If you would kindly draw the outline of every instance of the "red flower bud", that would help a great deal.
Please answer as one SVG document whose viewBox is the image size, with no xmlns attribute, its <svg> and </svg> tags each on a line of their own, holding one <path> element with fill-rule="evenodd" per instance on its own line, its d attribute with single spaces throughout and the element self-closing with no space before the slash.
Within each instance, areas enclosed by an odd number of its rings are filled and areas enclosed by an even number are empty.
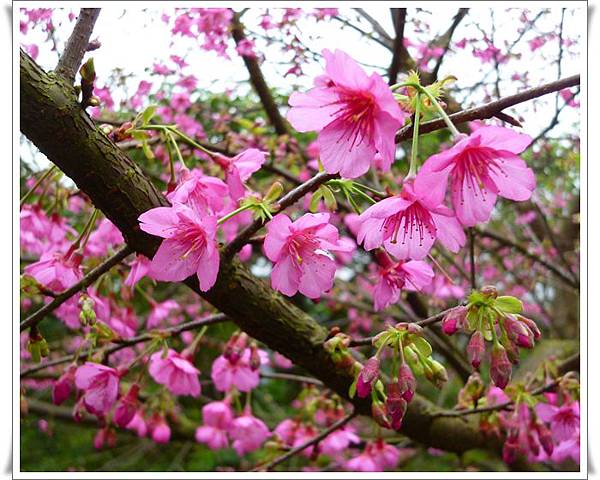
<svg viewBox="0 0 600 480">
<path fill-rule="evenodd" d="M 357 385 L 357 393 L 360 398 L 366 398 L 371 391 L 372 385 L 379 375 L 379 359 L 375 356 L 368 359 L 363 368 L 358 374 Z"/>
<path fill-rule="evenodd" d="M 387 387 L 387 393 L 386 408 L 391 420 L 391 427 L 395 430 L 399 430 L 401 426 L 403 418 L 406 412 L 407 406 L 407 402 L 403 396 L 400 384 L 398 383 L 390 383 Z"/>
<path fill-rule="evenodd" d="M 447 335 L 452 335 L 458 331 L 458 329 L 463 327 L 465 322 L 466 317 L 468 310 L 465 306 L 459 306 L 454 308 L 453 308 L 446 314 L 442 320 L 441 325 L 442 331 Z"/>
<path fill-rule="evenodd" d="M 372 416 L 375 422 L 385 428 L 391 428 L 390 422 L 388 417 L 386 408 L 384 404 L 380 401 L 373 401 L 372 403 L 371 410 Z"/>
<path fill-rule="evenodd" d="M 75 366 L 70 366 L 59 378 L 53 385 L 52 396 L 53 403 L 56 405 L 62 404 L 70 395 L 71 391 L 73 391 L 75 387 L 74 383 L 74 379 L 76 368 Z"/>
<path fill-rule="evenodd" d="M 518 437 L 515 435 L 509 435 L 506 440 L 505 444 L 504 444 L 502 453 L 503 461 L 508 464 L 514 463 L 516 460 L 519 446 L 518 441 Z"/>
<path fill-rule="evenodd" d="M 508 358 L 505 348 L 499 344 L 495 344 L 492 350 L 491 357 L 490 376 L 497 387 L 504 389 L 510 381 L 512 370 L 512 366 Z"/>
<path fill-rule="evenodd" d="M 412 371 L 407 363 L 402 363 L 400 366 L 398 376 L 398 384 L 401 394 L 403 398 L 406 402 L 410 402 L 413 398 L 416 387 L 416 380 Z"/>
<path fill-rule="evenodd" d="M 473 333 L 466 349 L 469 360 L 474 369 L 479 369 L 485 350 L 485 341 L 483 335 L 481 331 L 478 330 Z"/>
<path fill-rule="evenodd" d="M 135 415 L 138 405 L 138 394 L 141 387 L 137 384 L 133 384 L 127 394 L 120 399 L 116 406 L 113 418 L 115 424 L 121 428 L 125 428 L 131 421 Z"/>
<path fill-rule="evenodd" d="M 552 455 L 554 447 L 553 437 L 551 431 L 543 424 L 538 422 L 536 425 L 537 432 L 539 441 L 543 449 L 548 456 Z"/>
</svg>

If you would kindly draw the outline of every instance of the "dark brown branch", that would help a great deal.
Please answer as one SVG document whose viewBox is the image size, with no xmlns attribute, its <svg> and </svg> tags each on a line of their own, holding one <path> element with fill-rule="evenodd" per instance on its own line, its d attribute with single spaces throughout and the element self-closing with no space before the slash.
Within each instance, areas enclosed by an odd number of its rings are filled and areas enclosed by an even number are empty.
<svg viewBox="0 0 600 480">
<path fill-rule="evenodd" d="M 268 118 L 278 135 L 284 135 L 289 133 L 289 128 L 286 121 L 280 113 L 268 87 L 261 70 L 257 59 L 246 56 L 242 56 L 245 65 L 250 75 L 250 81 L 256 92 L 260 98 Z M 237 45 L 246 38 L 243 25 L 239 20 L 239 13 L 234 13 L 232 24 L 232 35 Z"/>
<path fill-rule="evenodd" d="M 443 48 L 443 52 L 437 60 L 435 65 L 430 75 L 430 80 L 433 82 L 437 80 L 438 74 L 445 56 L 449 49 L 452 38 L 456 29 L 460 23 L 467 14 L 469 10 L 468 8 L 460 8 L 454 17 L 452 23 L 446 32 L 439 37 L 434 43 Z"/>
<path fill-rule="evenodd" d="M 472 108 L 455 113 L 449 116 L 453 123 L 459 124 L 474 120 L 479 120 L 492 118 L 498 113 L 507 108 L 569 87 L 579 85 L 580 81 L 580 74 L 565 78 L 536 87 L 528 89 L 515 95 L 508 96 L 481 106 Z M 420 133 L 428 133 L 445 127 L 444 121 L 440 119 L 426 122 L 420 125 L 419 130 Z M 412 126 L 410 125 L 401 129 L 396 136 L 396 143 L 406 140 L 412 137 Z"/>
<path fill-rule="evenodd" d="M 392 60 L 388 72 L 388 83 L 390 86 L 396 83 L 398 74 L 401 70 L 401 66 L 409 56 L 403 42 L 404 40 L 404 32 L 406 20 L 407 8 L 391 8 L 395 31 L 395 35 Z"/>
<path fill-rule="evenodd" d="M 183 332 L 196 329 L 200 327 L 222 322 L 230 320 L 226 315 L 220 313 L 208 317 L 187 322 L 168 328 L 146 333 L 129 339 L 119 339 L 112 341 L 115 345 L 106 350 L 104 353 L 105 358 L 118 351 L 131 346 L 151 340 L 158 334 L 165 336 L 173 336 Z M 67 355 L 23 370 L 20 374 L 21 378 L 27 377 L 36 372 L 55 366 L 73 361 L 73 355 Z M 87 353 L 79 356 L 80 361 L 87 358 Z M 98 349 L 91 354 L 94 354 L 102 350 Z"/>
<path fill-rule="evenodd" d="M 579 291 L 579 282 L 576 282 L 555 266 L 544 259 L 530 252 L 520 244 L 489 231 L 485 231 L 477 229 L 478 236 L 489 238 L 504 246 L 509 247 L 516 250 L 523 255 L 546 268 L 548 270 L 553 273 L 565 283 L 575 289 Z"/>
<path fill-rule="evenodd" d="M 339 420 L 323 431 L 315 437 L 298 446 L 293 448 L 279 457 L 262 466 L 259 466 L 251 471 L 268 471 L 309 447 L 316 444 L 325 438 L 333 432 L 341 428 L 356 416 L 354 412 Z"/>
<path fill-rule="evenodd" d="M 100 12 L 100 8 L 85 8 L 81 9 L 72 33 L 68 40 L 63 53 L 58 62 L 55 72 L 72 85 L 75 80 L 76 73 L 87 50 L 90 38 L 96 21 Z"/>
<path fill-rule="evenodd" d="M 112 256 L 96 267 L 87 274 L 78 282 L 70 288 L 59 294 L 49 303 L 45 305 L 21 322 L 20 327 L 21 331 L 36 325 L 46 316 L 72 297 L 77 293 L 90 285 L 97 279 L 132 253 L 134 251 L 128 246 L 124 246 Z"/>
</svg>

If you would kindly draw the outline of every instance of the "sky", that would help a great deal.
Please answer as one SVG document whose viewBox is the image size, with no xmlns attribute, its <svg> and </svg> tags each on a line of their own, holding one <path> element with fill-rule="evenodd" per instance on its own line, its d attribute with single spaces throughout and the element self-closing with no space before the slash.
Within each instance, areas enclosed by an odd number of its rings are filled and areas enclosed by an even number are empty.
<svg viewBox="0 0 600 480">
<path fill-rule="evenodd" d="M 114 68 L 119 67 L 128 77 L 124 88 L 113 90 L 113 96 L 117 101 L 135 91 L 140 80 L 151 79 L 149 71 L 154 63 L 163 61 L 173 54 L 183 56 L 190 65 L 186 71 L 198 77 L 200 90 L 220 91 L 237 88 L 241 94 L 250 89 L 247 72 L 240 57 L 230 48 L 231 60 L 220 57 L 214 52 L 203 51 L 193 39 L 172 36 L 167 25 L 161 19 L 162 13 L 174 14 L 173 7 L 165 10 L 133 8 L 124 9 L 117 4 L 103 7 L 91 38 L 98 38 L 103 46 L 92 53 L 99 85 L 107 82 Z M 304 75 L 298 78 L 283 75 L 290 66 L 285 63 L 290 55 L 282 53 L 280 44 L 267 45 L 264 39 L 256 38 L 257 50 L 266 56 L 262 68 L 268 84 L 284 92 L 310 88 L 314 77 L 322 72 L 323 62 L 319 54 L 324 49 L 342 48 L 358 61 L 368 65 L 381 65 L 383 69 L 364 67 L 367 72 L 376 71 L 383 74 L 391 59 L 390 51 L 374 42 L 365 40 L 359 33 L 334 20 L 316 23 L 312 20 L 300 20 L 298 34 L 311 51 L 316 52 L 316 60 L 304 67 Z M 472 8 L 455 33 L 454 40 L 480 38 L 483 30 L 491 35 L 491 15 L 497 21 L 493 39 L 496 45 L 510 44 L 519 34 L 521 9 L 480 8 Z M 551 41 L 532 52 L 527 41 L 537 34 L 533 32 L 514 50 L 522 59 L 513 60 L 506 69 L 511 73 L 528 71 L 531 86 L 555 80 L 558 74 L 556 65 L 551 65 L 551 59 L 556 58 L 558 41 Z M 456 87 L 465 88 L 477 83 L 490 68 L 472 55 L 469 49 L 456 49 L 447 55 L 439 76 L 450 74 L 457 77 Z M 437 6 L 429 11 L 409 10 L 409 17 L 425 20 L 431 27 L 423 33 L 418 33 L 419 25 L 412 22 L 408 23 L 404 36 L 416 43 L 421 39 L 429 39 L 448 28 L 457 8 Z M 524 118 L 525 129 L 533 138 L 549 123 L 554 113 L 554 94 L 539 102 L 520 105 L 508 111 Z M 43 32 L 33 30 L 19 40 L 24 44 L 35 43 L 41 46 L 37 62 L 46 69 L 52 69 L 57 63 L 57 52 L 52 52 Z M 585 22 L 583 9 L 567 9 L 563 23 L 564 35 L 568 38 L 576 38 Z M 567 107 L 561 114 L 561 121 L 551 134 L 556 135 L 573 129 L 578 119 L 578 111 Z M 68 8 L 56 13 L 59 50 L 70 33 L 74 22 L 67 22 Z M 392 35 L 393 30 L 389 9 L 382 5 L 365 9 Z M 547 17 L 537 25 L 537 32 L 550 32 L 560 22 L 561 10 L 555 7 Z M 561 78 L 580 72 L 580 60 L 565 53 L 563 57 Z M 252 31 L 262 32 L 256 25 L 265 9 L 249 9 L 242 18 Z M 44 169 L 47 162 L 40 153 L 25 147 L 22 154 L 23 159 Z M 455 95 L 466 107 L 484 102 L 483 91 L 466 96 L 459 92 Z M 523 87 L 509 78 L 499 83 L 501 95 L 515 94 Z M 350 19 L 356 16 L 350 9 L 343 8 L 339 11 Z M 568 48 L 575 52 L 581 47 L 574 45 Z M 495 72 L 487 77 L 493 81 Z"/>
</svg>

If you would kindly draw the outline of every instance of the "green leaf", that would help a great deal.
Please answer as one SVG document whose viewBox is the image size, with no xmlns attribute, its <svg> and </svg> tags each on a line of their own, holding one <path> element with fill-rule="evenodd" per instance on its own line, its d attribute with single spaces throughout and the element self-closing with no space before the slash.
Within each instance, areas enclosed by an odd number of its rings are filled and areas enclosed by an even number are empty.
<svg viewBox="0 0 600 480">
<path fill-rule="evenodd" d="M 144 154 L 148 160 L 152 160 L 155 158 L 154 154 L 152 150 L 149 146 L 146 139 L 145 139 L 141 141 L 142 147 L 142 149 Z"/>
<path fill-rule="evenodd" d="M 323 196 L 323 194 L 320 188 L 318 190 L 313 193 L 309 206 L 309 208 L 310 212 L 315 213 L 318 211 L 320 201 Z"/>
<path fill-rule="evenodd" d="M 349 398 L 352 399 L 353 399 L 356 393 L 358 377 L 358 374 L 349 388 Z"/>
<path fill-rule="evenodd" d="M 143 125 L 147 125 L 154 116 L 156 112 L 157 106 L 158 105 L 150 105 L 143 111 L 141 116 L 143 124 Z"/>
<path fill-rule="evenodd" d="M 323 198 L 325 202 L 326 207 L 331 210 L 336 210 L 337 208 L 337 203 L 335 197 L 333 193 L 330 189 L 325 186 L 322 186 L 318 189 L 322 191 Z"/>
<path fill-rule="evenodd" d="M 497 309 L 505 313 L 509 313 L 516 314 L 522 312 L 523 305 L 521 301 L 515 297 L 511 296 L 500 296 L 496 298 L 494 305 Z"/>
</svg>

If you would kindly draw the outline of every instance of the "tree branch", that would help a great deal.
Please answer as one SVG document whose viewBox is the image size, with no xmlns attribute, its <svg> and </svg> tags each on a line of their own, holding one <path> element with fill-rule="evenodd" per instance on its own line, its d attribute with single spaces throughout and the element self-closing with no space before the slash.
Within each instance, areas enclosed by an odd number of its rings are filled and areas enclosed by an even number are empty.
<svg viewBox="0 0 600 480">
<path fill-rule="evenodd" d="M 93 29 L 100 12 L 100 8 L 84 8 L 81 9 L 72 33 L 67 42 L 65 49 L 58 62 L 55 72 L 66 80 L 71 85 L 73 85 L 77 71 L 81 63 L 88 46 Z"/>
<path fill-rule="evenodd" d="M 468 8 L 460 8 L 454 17 L 452 23 L 446 32 L 433 42 L 443 48 L 443 52 L 437 60 L 433 70 L 430 75 L 430 81 L 434 83 L 437 79 L 439 71 L 445 56 L 449 49 L 452 38 L 456 29 L 460 23 L 467 14 L 469 10 Z"/>
<path fill-rule="evenodd" d="M 71 287 L 59 294 L 49 303 L 45 305 L 21 322 L 20 327 L 20 331 L 35 326 L 49 314 L 80 291 L 91 285 L 94 281 L 130 255 L 134 251 L 127 245 L 123 247 L 112 256 L 96 267 L 87 274 L 78 282 Z"/>
<path fill-rule="evenodd" d="M 498 113 L 507 108 L 572 86 L 579 85 L 580 81 L 580 74 L 565 78 L 536 87 L 528 89 L 515 95 L 508 96 L 481 106 L 472 108 L 455 113 L 449 116 L 454 124 L 459 124 L 474 120 L 479 120 L 492 118 Z M 427 133 L 446 127 L 443 118 L 422 123 L 419 128 L 420 134 Z M 412 137 L 412 124 L 401 129 L 396 136 L 396 143 L 406 140 Z"/>
<path fill-rule="evenodd" d="M 403 41 L 407 10 L 406 8 L 392 8 L 391 11 L 396 35 L 395 35 L 392 60 L 388 72 L 388 83 L 390 86 L 396 83 L 398 74 L 401 69 L 401 66 L 409 56 Z"/>
</svg>

